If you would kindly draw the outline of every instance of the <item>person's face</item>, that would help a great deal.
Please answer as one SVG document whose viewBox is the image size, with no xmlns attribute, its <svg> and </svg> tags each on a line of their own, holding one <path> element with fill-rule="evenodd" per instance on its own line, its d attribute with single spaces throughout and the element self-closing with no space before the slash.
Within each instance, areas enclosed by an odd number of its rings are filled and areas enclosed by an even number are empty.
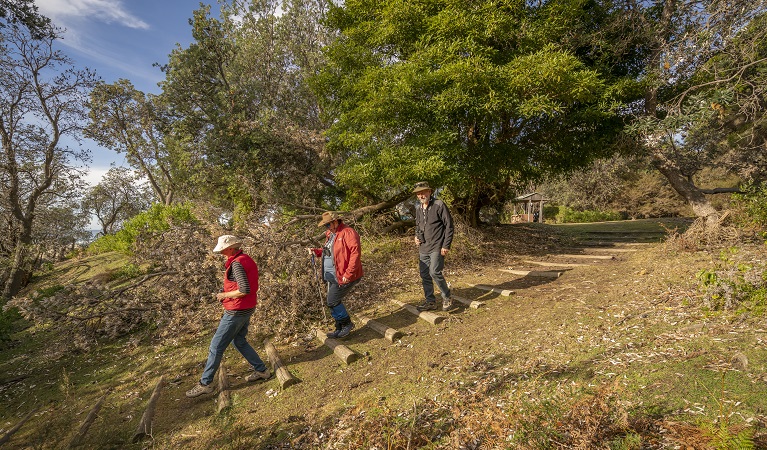
<svg viewBox="0 0 767 450">
<path fill-rule="evenodd" d="M 329 230 L 334 233 L 335 233 L 338 227 L 339 222 L 338 220 L 334 220 L 326 224 L 326 225 Z"/>
<path fill-rule="evenodd" d="M 230 248 L 223 249 L 220 253 L 227 258 L 232 256 L 236 254 L 236 253 L 239 249 L 235 247 L 228 247 Z"/>
<path fill-rule="evenodd" d="M 416 193 L 416 195 L 420 203 L 425 204 L 427 204 L 429 199 L 431 195 L 431 190 L 424 190 Z"/>
</svg>

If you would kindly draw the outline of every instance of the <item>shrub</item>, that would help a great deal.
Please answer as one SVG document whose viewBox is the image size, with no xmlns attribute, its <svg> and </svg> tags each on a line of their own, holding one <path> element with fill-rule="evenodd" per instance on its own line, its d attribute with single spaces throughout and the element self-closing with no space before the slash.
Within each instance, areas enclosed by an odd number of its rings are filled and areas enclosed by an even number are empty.
<svg viewBox="0 0 767 450">
<path fill-rule="evenodd" d="M 21 317 L 21 316 L 16 308 L 5 308 L 0 310 L 0 348 L 3 348 L 11 339 L 11 335 L 16 331 L 14 326 Z"/>
<path fill-rule="evenodd" d="M 189 204 L 178 204 L 166 206 L 161 204 L 155 204 L 148 210 L 138 214 L 124 223 L 122 229 L 112 235 L 102 236 L 88 246 L 89 253 L 97 254 L 114 251 L 131 254 L 133 245 L 142 234 L 163 232 L 169 230 L 172 224 L 189 223 L 197 223 Z"/>
<path fill-rule="evenodd" d="M 752 259 L 735 248 L 722 251 L 716 268 L 709 270 L 702 270 L 696 275 L 704 292 L 704 305 L 713 310 L 748 310 L 757 314 L 762 314 L 767 304 L 767 267 L 764 262 Z"/>
<path fill-rule="evenodd" d="M 607 221 L 620 220 L 621 218 L 620 213 L 609 211 L 595 211 L 591 210 L 581 211 L 576 211 L 567 207 L 561 206 L 556 216 L 556 221 L 559 223 L 581 223 Z"/>
<path fill-rule="evenodd" d="M 743 188 L 743 194 L 733 194 L 734 205 L 740 214 L 737 214 L 739 224 L 748 227 L 755 227 L 761 229 L 763 237 L 767 238 L 767 207 L 767 183 L 762 183 L 759 185 L 748 185 Z"/>
</svg>

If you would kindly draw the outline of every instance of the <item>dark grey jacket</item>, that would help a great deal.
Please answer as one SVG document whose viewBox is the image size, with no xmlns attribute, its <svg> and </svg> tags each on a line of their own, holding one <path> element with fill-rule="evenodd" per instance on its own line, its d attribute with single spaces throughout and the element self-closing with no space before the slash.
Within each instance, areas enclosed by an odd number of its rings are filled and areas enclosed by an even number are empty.
<svg viewBox="0 0 767 450">
<path fill-rule="evenodd" d="M 446 205 L 441 200 L 431 197 L 427 206 L 425 216 L 422 205 L 418 203 L 415 208 L 416 212 L 416 235 L 422 243 L 419 247 L 419 254 L 427 254 L 438 251 L 442 248 L 450 249 L 452 242 L 454 230 L 452 218 Z"/>
</svg>

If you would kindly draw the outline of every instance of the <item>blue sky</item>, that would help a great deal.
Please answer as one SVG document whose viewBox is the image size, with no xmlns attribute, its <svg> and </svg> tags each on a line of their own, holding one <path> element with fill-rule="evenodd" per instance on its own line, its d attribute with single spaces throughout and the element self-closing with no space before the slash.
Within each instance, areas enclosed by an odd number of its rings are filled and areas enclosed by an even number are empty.
<svg viewBox="0 0 767 450">
<path fill-rule="evenodd" d="M 76 66 L 92 68 L 107 84 L 122 78 L 130 80 L 136 88 L 145 92 L 160 93 L 157 83 L 163 79 L 163 74 L 153 63 L 164 64 L 177 43 L 186 48 L 191 41 L 191 28 L 187 22 L 201 3 L 213 5 L 213 15 L 218 16 L 217 0 L 35 0 L 40 13 L 50 18 L 59 27 L 67 29 L 60 43 L 62 51 L 75 61 Z M 91 150 L 93 160 L 90 166 L 89 183 L 98 182 L 113 161 L 121 166 L 125 163 L 118 153 L 100 147 L 92 141 L 86 141 L 84 145 Z"/>
</svg>

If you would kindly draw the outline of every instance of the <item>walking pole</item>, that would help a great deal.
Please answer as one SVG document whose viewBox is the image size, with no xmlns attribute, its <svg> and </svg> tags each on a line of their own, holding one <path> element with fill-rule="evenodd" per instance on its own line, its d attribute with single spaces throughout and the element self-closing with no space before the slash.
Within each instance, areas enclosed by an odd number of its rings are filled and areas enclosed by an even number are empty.
<svg viewBox="0 0 767 450">
<path fill-rule="evenodd" d="M 321 308 L 323 312 L 324 320 L 327 321 L 327 312 L 325 308 L 321 287 L 321 282 L 317 273 L 316 265 L 315 260 L 315 255 L 313 251 L 311 254 L 311 259 L 314 275 L 317 282 L 318 292 L 321 304 Z"/>
</svg>

